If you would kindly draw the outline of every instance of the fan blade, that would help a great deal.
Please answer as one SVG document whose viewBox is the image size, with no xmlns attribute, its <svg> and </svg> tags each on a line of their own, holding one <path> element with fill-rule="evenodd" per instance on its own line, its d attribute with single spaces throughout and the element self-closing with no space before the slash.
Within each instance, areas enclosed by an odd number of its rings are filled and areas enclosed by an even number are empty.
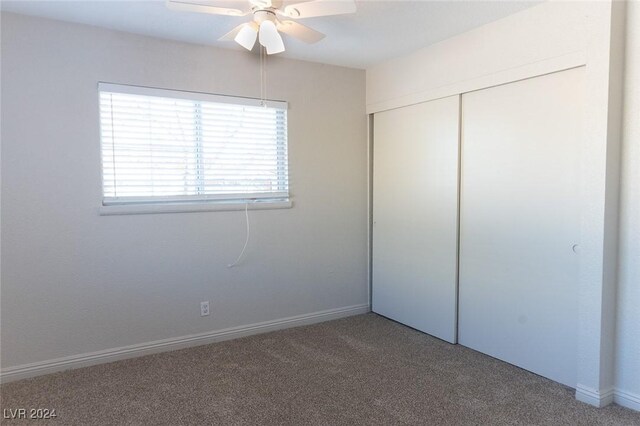
<svg viewBox="0 0 640 426">
<path fill-rule="evenodd" d="M 243 47 L 250 51 L 252 50 L 258 35 L 258 28 L 256 22 L 252 22 L 243 24 L 235 36 L 234 40 Z M 231 31 L 232 33 L 235 29 Z"/>
<path fill-rule="evenodd" d="M 266 48 L 267 54 L 274 54 L 282 52 L 285 50 L 282 38 L 279 33 L 274 23 L 269 20 L 265 20 L 260 24 L 259 35 L 259 40 L 260 44 Z"/>
<path fill-rule="evenodd" d="M 343 14 L 356 13 L 356 5 L 354 0 L 314 0 L 307 2 L 294 4 L 286 6 L 284 10 L 285 15 L 292 18 L 305 18 Z"/>
<path fill-rule="evenodd" d="M 323 39 L 325 35 L 321 33 L 303 25 L 293 21 L 288 20 L 286 21 L 282 21 L 278 23 L 277 28 L 281 32 L 307 43 L 312 44 L 317 42 Z"/>
<path fill-rule="evenodd" d="M 249 0 L 249 1 L 252 5 L 257 7 L 261 9 L 271 8 L 272 6 L 272 0 Z"/>
<path fill-rule="evenodd" d="M 206 5 L 195 1 L 190 1 L 166 0 L 167 7 L 172 10 L 205 13 L 218 15 L 237 16 L 243 16 L 248 15 L 249 11 L 246 12 L 238 9 L 218 7 Z"/>
</svg>

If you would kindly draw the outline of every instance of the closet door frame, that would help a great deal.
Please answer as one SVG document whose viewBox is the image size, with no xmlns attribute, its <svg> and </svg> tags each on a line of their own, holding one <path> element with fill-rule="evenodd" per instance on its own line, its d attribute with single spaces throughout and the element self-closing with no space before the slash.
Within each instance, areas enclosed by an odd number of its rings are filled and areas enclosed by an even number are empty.
<svg viewBox="0 0 640 426">
<path fill-rule="evenodd" d="M 367 84 L 367 115 L 416 103 L 469 92 L 577 67 L 586 67 L 584 153 L 581 159 L 581 238 L 579 298 L 578 375 L 576 399 L 597 406 L 604 406 L 613 401 L 611 390 L 614 385 L 614 362 L 616 314 L 615 305 L 618 237 L 618 201 L 621 139 L 619 126 L 622 118 L 622 77 L 624 57 L 624 30 L 625 2 L 604 1 L 582 4 L 586 13 L 574 14 L 581 42 L 568 51 L 566 42 L 577 34 L 563 30 L 560 44 L 551 41 L 560 33 L 544 32 L 546 42 L 541 44 L 526 28 L 514 27 L 516 39 L 505 41 L 505 45 L 514 55 L 511 61 L 505 61 L 503 45 L 478 45 L 484 34 L 504 38 L 500 33 L 506 28 L 493 26 L 485 33 L 469 34 L 469 38 L 448 40 L 444 45 L 460 47 L 459 55 L 452 55 L 440 50 L 428 49 L 372 69 Z M 464 68 L 462 73 L 445 74 L 453 66 Z M 423 76 L 420 67 L 430 67 L 430 74 Z M 409 72 L 396 67 L 412 67 Z"/>
</svg>

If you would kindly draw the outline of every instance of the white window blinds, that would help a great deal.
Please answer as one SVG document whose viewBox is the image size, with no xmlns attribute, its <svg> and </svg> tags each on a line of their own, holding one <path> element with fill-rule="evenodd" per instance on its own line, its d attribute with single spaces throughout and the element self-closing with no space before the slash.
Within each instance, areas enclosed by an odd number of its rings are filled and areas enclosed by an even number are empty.
<svg viewBox="0 0 640 426">
<path fill-rule="evenodd" d="M 100 83 L 99 87 L 103 181 L 103 204 L 212 201 L 275 200 L 288 198 L 287 116 L 286 102 L 269 102 L 262 107 L 259 100 Z"/>
</svg>

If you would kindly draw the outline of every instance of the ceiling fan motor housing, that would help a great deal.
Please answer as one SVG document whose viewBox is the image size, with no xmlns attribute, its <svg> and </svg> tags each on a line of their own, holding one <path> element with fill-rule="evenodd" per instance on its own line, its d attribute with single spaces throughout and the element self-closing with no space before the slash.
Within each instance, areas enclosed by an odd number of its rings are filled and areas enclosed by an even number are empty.
<svg viewBox="0 0 640 426">
<path fill-rule="evenodd" d="M 271 21 L 275 23 L 276 19 L 276 16 L 275 11 L 268 9 L 261 9 L 259 10 L 255 10 L 253 13 L 255 22 L 259 24 L 260 24 L 265 21 Z"/>
</svg>

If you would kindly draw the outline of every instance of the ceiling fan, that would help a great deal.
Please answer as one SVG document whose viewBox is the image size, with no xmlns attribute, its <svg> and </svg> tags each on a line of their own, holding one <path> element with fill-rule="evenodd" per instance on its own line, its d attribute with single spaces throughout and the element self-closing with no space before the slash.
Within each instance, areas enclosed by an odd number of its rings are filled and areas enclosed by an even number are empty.
<svg viewBox="0 0 640 426">
<path fill-rule="evenodd" d="M 246 0 L 247 5 L 241 9 L 216 6 L 214 1 L 196 0 L 166 0 L 167 6 L 174 10 L 198 12 L 218 15 L 239 16 L 253 15 L 253 19 L 246 23 L 239 25 L 223 36 L 219 40 L 235 41 L 248 50 L 252 50 L 257 39 L 261 45 L 265 47 L 268 55 L 283 52 L 285 48 L 280 32 L 310 44 L 320 41 L 325 35 L 290 19 L 299 19 L 352 13 L 356 13 L 356 5 L 354 0 L 315 0 L 285 5 L 283 0 Z"/>
</svg>

